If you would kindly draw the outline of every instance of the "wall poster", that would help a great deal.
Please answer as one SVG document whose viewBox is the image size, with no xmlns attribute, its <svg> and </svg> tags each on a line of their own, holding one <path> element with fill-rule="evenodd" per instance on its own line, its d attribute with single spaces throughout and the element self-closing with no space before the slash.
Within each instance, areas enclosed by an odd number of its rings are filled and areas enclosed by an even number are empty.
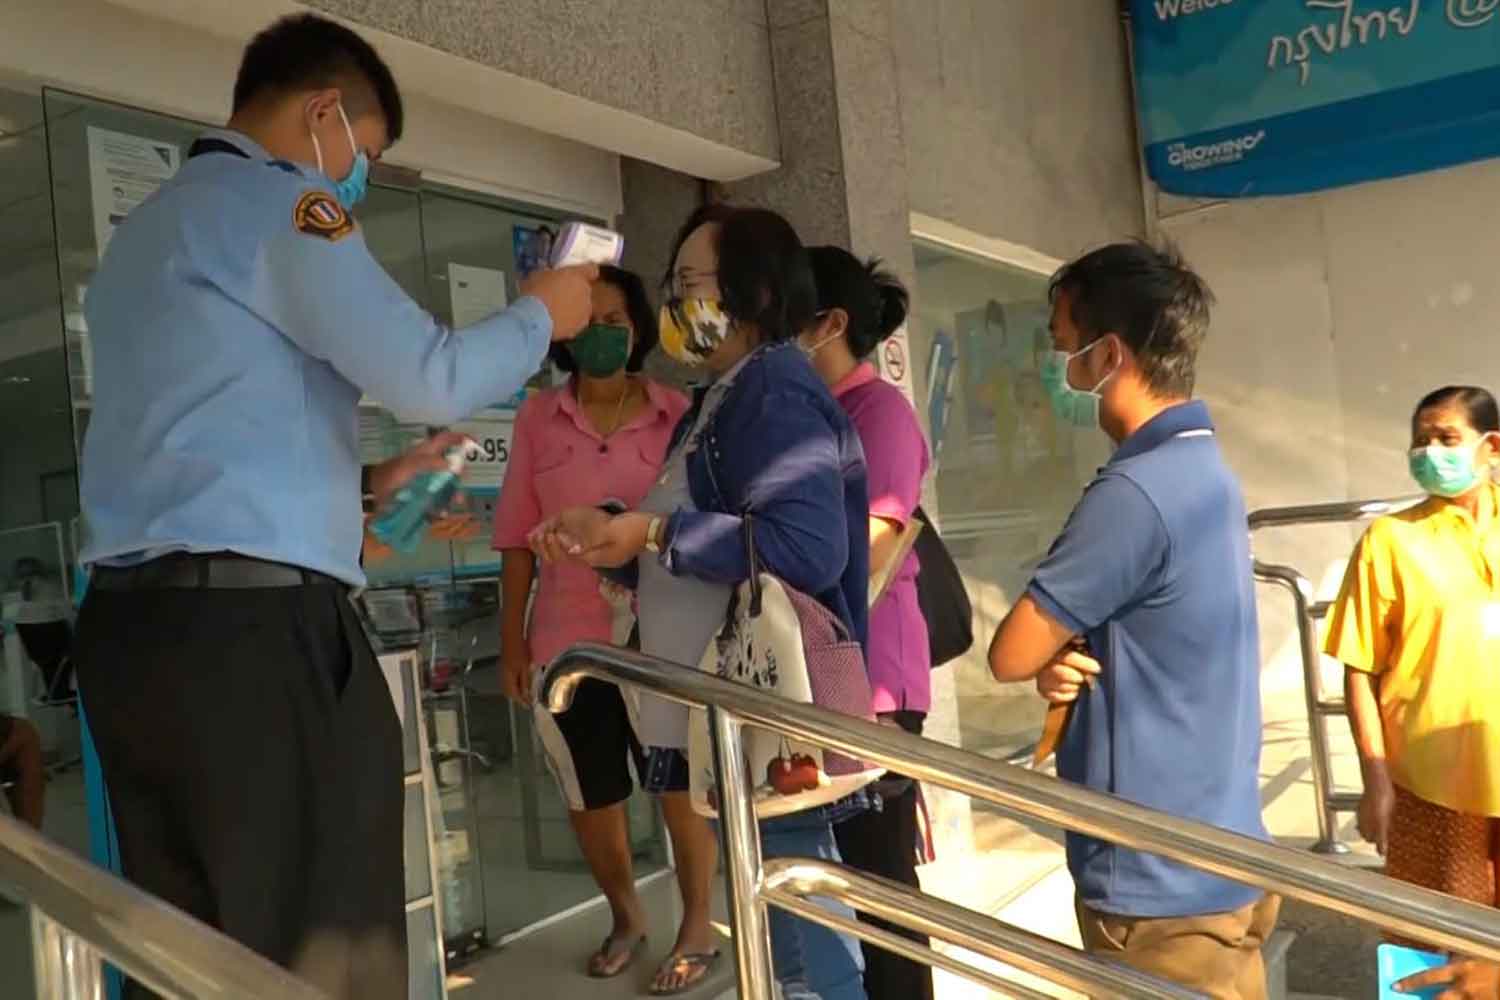
<svg viewBox="0 0 1500 1000">
<path fill-rule="evenodd" d="M 174 143 L 117 132 L 91 125 L 87 127 L 87 137 L 92 205 L 97 253 L 102 258 L 115 229 L 133 209 L 150 197 L 162 183 L 174 175 L 180 164 L 181 151 Z"/>
</svg>

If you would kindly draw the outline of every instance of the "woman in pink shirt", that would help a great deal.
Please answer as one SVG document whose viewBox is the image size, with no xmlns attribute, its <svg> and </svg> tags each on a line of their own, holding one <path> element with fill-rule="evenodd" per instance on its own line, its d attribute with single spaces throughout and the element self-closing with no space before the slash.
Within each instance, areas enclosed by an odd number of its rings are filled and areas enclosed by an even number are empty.
<svg viewBox="0 0 1500 1000">
<path fill-rule="evenodd" d="M 893 558 L 898 537 L 913 515 L 930 462 L 927 442 L 914 410 L 900 389 L 882 379 L 867 356 L 906 321 L 908 291 L 874 261 L 864 264 L 842 248 L 827 246 L 809 249 L 818 292 L 818 324 L 801 339 L 819 373 L 853 423 L 866 455 L 869 499 L 870 573 L 876 577 Z M 894 572 L 880 601 L 870 610 L 868 666 L 877 712 L 883 720 L 920 735 L 931 701 L 929 636 L 916 591 L 918 560 L 913 551 Z M 914 781 L 890 774 L 874 787 L 879 807 L 855 815 L 834 827 L 841 855 L 849 865 L 918 888 L 916 868 L 918 793 Z M 930 968 L 869 944 L 864 948 L 866 992 L 871 1000 L 923 1000 L 934 995 Z M 925 943 L 926 939 L 887 924 L 870 922 Z"/>
<path fill-rule="evenodd" d="M 573 376 L 567 384 L 530 397 L 518 412 L 509 465 L 496 512 L 493 547 L 503 553 L 501 655 L 504 690 L 516 702 L 532 706 L 535 670 L 578 641 L 625 642 L 626 621 L 616 630 L 616 606 L 604 597 L 596 571 L 579 561 L 544 565 L 528 622 L 527 608 L 537 567 L 526 537 L 543 519 L 569 508 L 617 499 L 634 508 L 656 481 L 672 432 L 689 403 L 681 393 L 637 374 L 658 339 L 657 321 L 640 278 L 630 272 L 604 266 L 594 287 L 592 324 L 575 341 L 553 347 L 553 363 Z M 590 977 L 616 976 L 630 965 L 645 942 L 646 916 L 635 887 L 625 805 L 633 789 L 628 763 L 641 757 L 627 702 L 617 686 L 592 679 L 579 686 L 572 709 L 558 716 L 538 709 L 532 715 L 584 855 L 613 912 L 614 927 L 586 967 Z M 711 833 L 684 803 L 684 818 L 664 801 L 685 903 L 678 951 L 711 951 L 714 941 L 709 909 L 714 848 Z M 657 977 L 670 980 L 670 968 Z"/>
</svg>

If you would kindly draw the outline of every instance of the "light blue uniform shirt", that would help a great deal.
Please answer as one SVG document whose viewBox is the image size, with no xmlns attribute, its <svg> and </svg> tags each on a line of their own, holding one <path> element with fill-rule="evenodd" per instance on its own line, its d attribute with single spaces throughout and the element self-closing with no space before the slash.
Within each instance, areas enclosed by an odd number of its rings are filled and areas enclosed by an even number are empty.
<svg viewBox="0 0 1500 1000">
<path fill-rule="evenodd" d="M 237 132 L 209 135 L 246 153 L 211 152 L 195 156 L 118 227 L 88 291 L 85 310 L 94 356 L 94 407 L 83 450 L 82 499 L 90 535 L 82 557 L 86 563 L 131 564 L 173 552 L 230 552 L 310 569 L 361 586 L 362 525 L 357 405 L 363 391 L 409 421 L 443 426 L 511 396 L 540 367 L 551 340 L 551 320 L 540 300 L 523 297 L 504 312 L 460 331 L 448 330 L 415 303 L 373 259 L 358 228 L 336 239 L 299 230 L 293 216 L 310 191 L 332 192 L 327 180 L 312 170 L 272 161 L 263 149 Z"/>
</svg>

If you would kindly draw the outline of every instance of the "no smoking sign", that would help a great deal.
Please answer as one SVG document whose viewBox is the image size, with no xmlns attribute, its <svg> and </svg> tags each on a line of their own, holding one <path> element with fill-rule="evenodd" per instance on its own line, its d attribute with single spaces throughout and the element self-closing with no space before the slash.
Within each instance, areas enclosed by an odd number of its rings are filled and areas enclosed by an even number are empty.
<svg viewBox="0 0 1500 1000">
<path fill-rule="evenodd" d="M 884 343 L 883 356 L 885 373 L 891 381 L 899 383 L 905 380 L 907 368 L 906 348 L 905 339 L 893 336 Z"/>
<path fill-rule="evenodd" d="M 900 388 L 910 401 L 912 397 L 912 390 L 909 366 L 909 346 L 906 328 L 902 326 L 883 343 L 880 355 L 880 366 L 885 379 Z"/>
</svg>

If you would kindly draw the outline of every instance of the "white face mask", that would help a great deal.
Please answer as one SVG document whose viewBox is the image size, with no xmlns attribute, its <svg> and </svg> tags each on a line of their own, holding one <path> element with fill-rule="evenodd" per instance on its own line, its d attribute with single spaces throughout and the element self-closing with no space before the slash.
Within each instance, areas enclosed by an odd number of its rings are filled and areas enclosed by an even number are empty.
<svg viewBox="0 0 1500 1000">
<path fill-rule="evenodd" d="M 842 330 L 835 331 L 814 342 L 809 343 L 799 337 L 799 345 L 809 359 L 815 358 L 822 348 L 844 335 L 848 331 Z M 826 319 L 832 309 L 819 315 L 818 319 Z"/>
<path fill-rule="evenodd" d="M 811 344 L 801 343 L 800 346 L 809 359 L 814 358 L 822 348 L 842 336 L 842 332 L 836 332 L 827 336 L 822 339 Z"/>
</svg>

